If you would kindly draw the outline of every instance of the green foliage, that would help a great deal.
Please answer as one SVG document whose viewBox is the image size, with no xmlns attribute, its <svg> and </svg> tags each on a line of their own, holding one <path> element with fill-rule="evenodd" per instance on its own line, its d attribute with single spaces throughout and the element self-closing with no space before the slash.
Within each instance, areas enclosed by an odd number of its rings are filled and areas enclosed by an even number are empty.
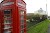
<svg viewBox="0 0 50 33">
<path fill-rule="evenodd" d="M 34 26 L 30 27 L 30 29 L 26 32 L 29 33 L 46 33 L 48 28 L 48 25 L 50 22 L 49 20 L 44 20 L 46 21 L 43 21 L 39 23 Z"/>
<path fill-rule="evenodd" d="M 31 14 L 27 16 L 27 20 L 29 20 L 31 22 L 35 22 L 34 21 L 36 22 L 42 21 L 46 19 L 47 19 L 47 15 L 43 15 L 37 14 Z M 33 20 L 31 19 L 35 20 L 33 21 L 31 21 Z M 36 20 L 37 20 L 38 21 L 36 21 Z"/>
</svg>

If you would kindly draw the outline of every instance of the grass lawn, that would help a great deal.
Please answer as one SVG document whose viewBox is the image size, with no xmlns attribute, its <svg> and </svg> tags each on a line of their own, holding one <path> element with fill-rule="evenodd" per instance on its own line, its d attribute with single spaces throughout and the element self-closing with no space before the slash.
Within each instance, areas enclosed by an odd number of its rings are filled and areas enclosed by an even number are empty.
<svg viewBox="0 0 50 33">
<path fill-rule="evenodd" d="M 34 26 L 30 27 L 30 29 L 26 32 L 29 33 L 47 33 L 48 25 L 50 22 L 49 20 L 44 20 L 46 21 L 43 21 L 39 23 Z"/>
</svg>

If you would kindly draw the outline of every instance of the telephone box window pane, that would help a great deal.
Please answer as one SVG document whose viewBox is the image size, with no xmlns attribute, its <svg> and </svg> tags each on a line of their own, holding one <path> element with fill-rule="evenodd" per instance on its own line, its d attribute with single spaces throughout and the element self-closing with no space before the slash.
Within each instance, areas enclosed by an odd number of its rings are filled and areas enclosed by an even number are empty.
<svg viewBox="0 0 50 33">
<path fill-rule="evenodd" d="M 4 30 L 4 33 L 12 33 L 8 30 Z"/>
<path fill-rule="evenodd" d="M 4 14 L 10 14 L 10 11 L 4 11 Z"/>
<path fill-rule="evenodd" d="M 24 24 L 24 20 L 21 20 L 21 24 Z"/>
<path fill-rule="evenodd" d="M 24 16 L 21 16 L 21 20 L 25 19 L 24 18 Z"/>
<path fill-rule="evenodd" d="M 12 27 L 9 25 L 5 25 L 5 29 L 6 28 Z"/>
<path fill-rule="evenodd" d="M 24 33 L 24 30 L 21 30 L 21 33 Z"/>
<path fill-rule="evenodd" d="M 12 10 L 6 10 L 5 9 L 4 14 L 10 14 L 11 12 L 10 11 Z"/>
<path fill-rule="evenodd" d="M 7 18 L 10 18 L 10 15 L 6 15 L 3 17 Z"/>
<path fill-rule="evenodd" d="M 24 25 L 21 25 L 21 29 L 25 28 L 24 27 Z"/>
<path fill-rule="evenodd" d="M 9 24 L 7 23 L 11 24 L 11 20 L 4 20 L 4 23 L 7 24 Z"/>
<path fill-rule="evenodd" d="M 20 12 L 21 15 L 24 15 L 24 11 L 22 9 Z"/>
</svg>

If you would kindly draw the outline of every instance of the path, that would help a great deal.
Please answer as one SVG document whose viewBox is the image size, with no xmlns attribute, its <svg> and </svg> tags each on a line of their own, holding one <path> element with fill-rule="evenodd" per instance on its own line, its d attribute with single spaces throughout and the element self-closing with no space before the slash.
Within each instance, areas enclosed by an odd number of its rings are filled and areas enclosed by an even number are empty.
<svg viewBox="0 0 50 33">
<path fill-rule="evenodd" d="M 48 33 L 50 33 L 50 25 L 49 23 L 48 29 Z"/>
</svg>

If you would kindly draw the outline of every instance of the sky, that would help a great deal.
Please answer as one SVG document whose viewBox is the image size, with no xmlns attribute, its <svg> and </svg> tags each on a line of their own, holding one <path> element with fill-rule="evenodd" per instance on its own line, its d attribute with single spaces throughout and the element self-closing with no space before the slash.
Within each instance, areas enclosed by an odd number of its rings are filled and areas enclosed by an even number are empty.
<svg viewBox="0 0 50 33">
<path fill-rule="evenodd" d="M 40 9 L 41 7 L 45 12 L 46 10 L 46 0 L 23 0 L 25 1 L 27 5 L 26 4 L 27 12 L 28 13 L 34 13 L 34 11 L 36 11 Z M 47 0 L 47 10 L 49 17 L 50 15 L 50 0 Z M 1 3 L 2 0 L 0 0 Z"/>
<path fill-rule="evenodd" d="M 46 0 L 23 0 L 26 2 L 27 6 L 26 5 L 27 11 L 27 13 L 34 13 L 34 11 L 36 11 L 40 9 L 41 7 L 45 12 L 46 10 L 46 2 L 47 4 L 47 10 L 49 17 L 50 15 L 50 0 L 47 0 L 47 3 Z"/>
</svg>

